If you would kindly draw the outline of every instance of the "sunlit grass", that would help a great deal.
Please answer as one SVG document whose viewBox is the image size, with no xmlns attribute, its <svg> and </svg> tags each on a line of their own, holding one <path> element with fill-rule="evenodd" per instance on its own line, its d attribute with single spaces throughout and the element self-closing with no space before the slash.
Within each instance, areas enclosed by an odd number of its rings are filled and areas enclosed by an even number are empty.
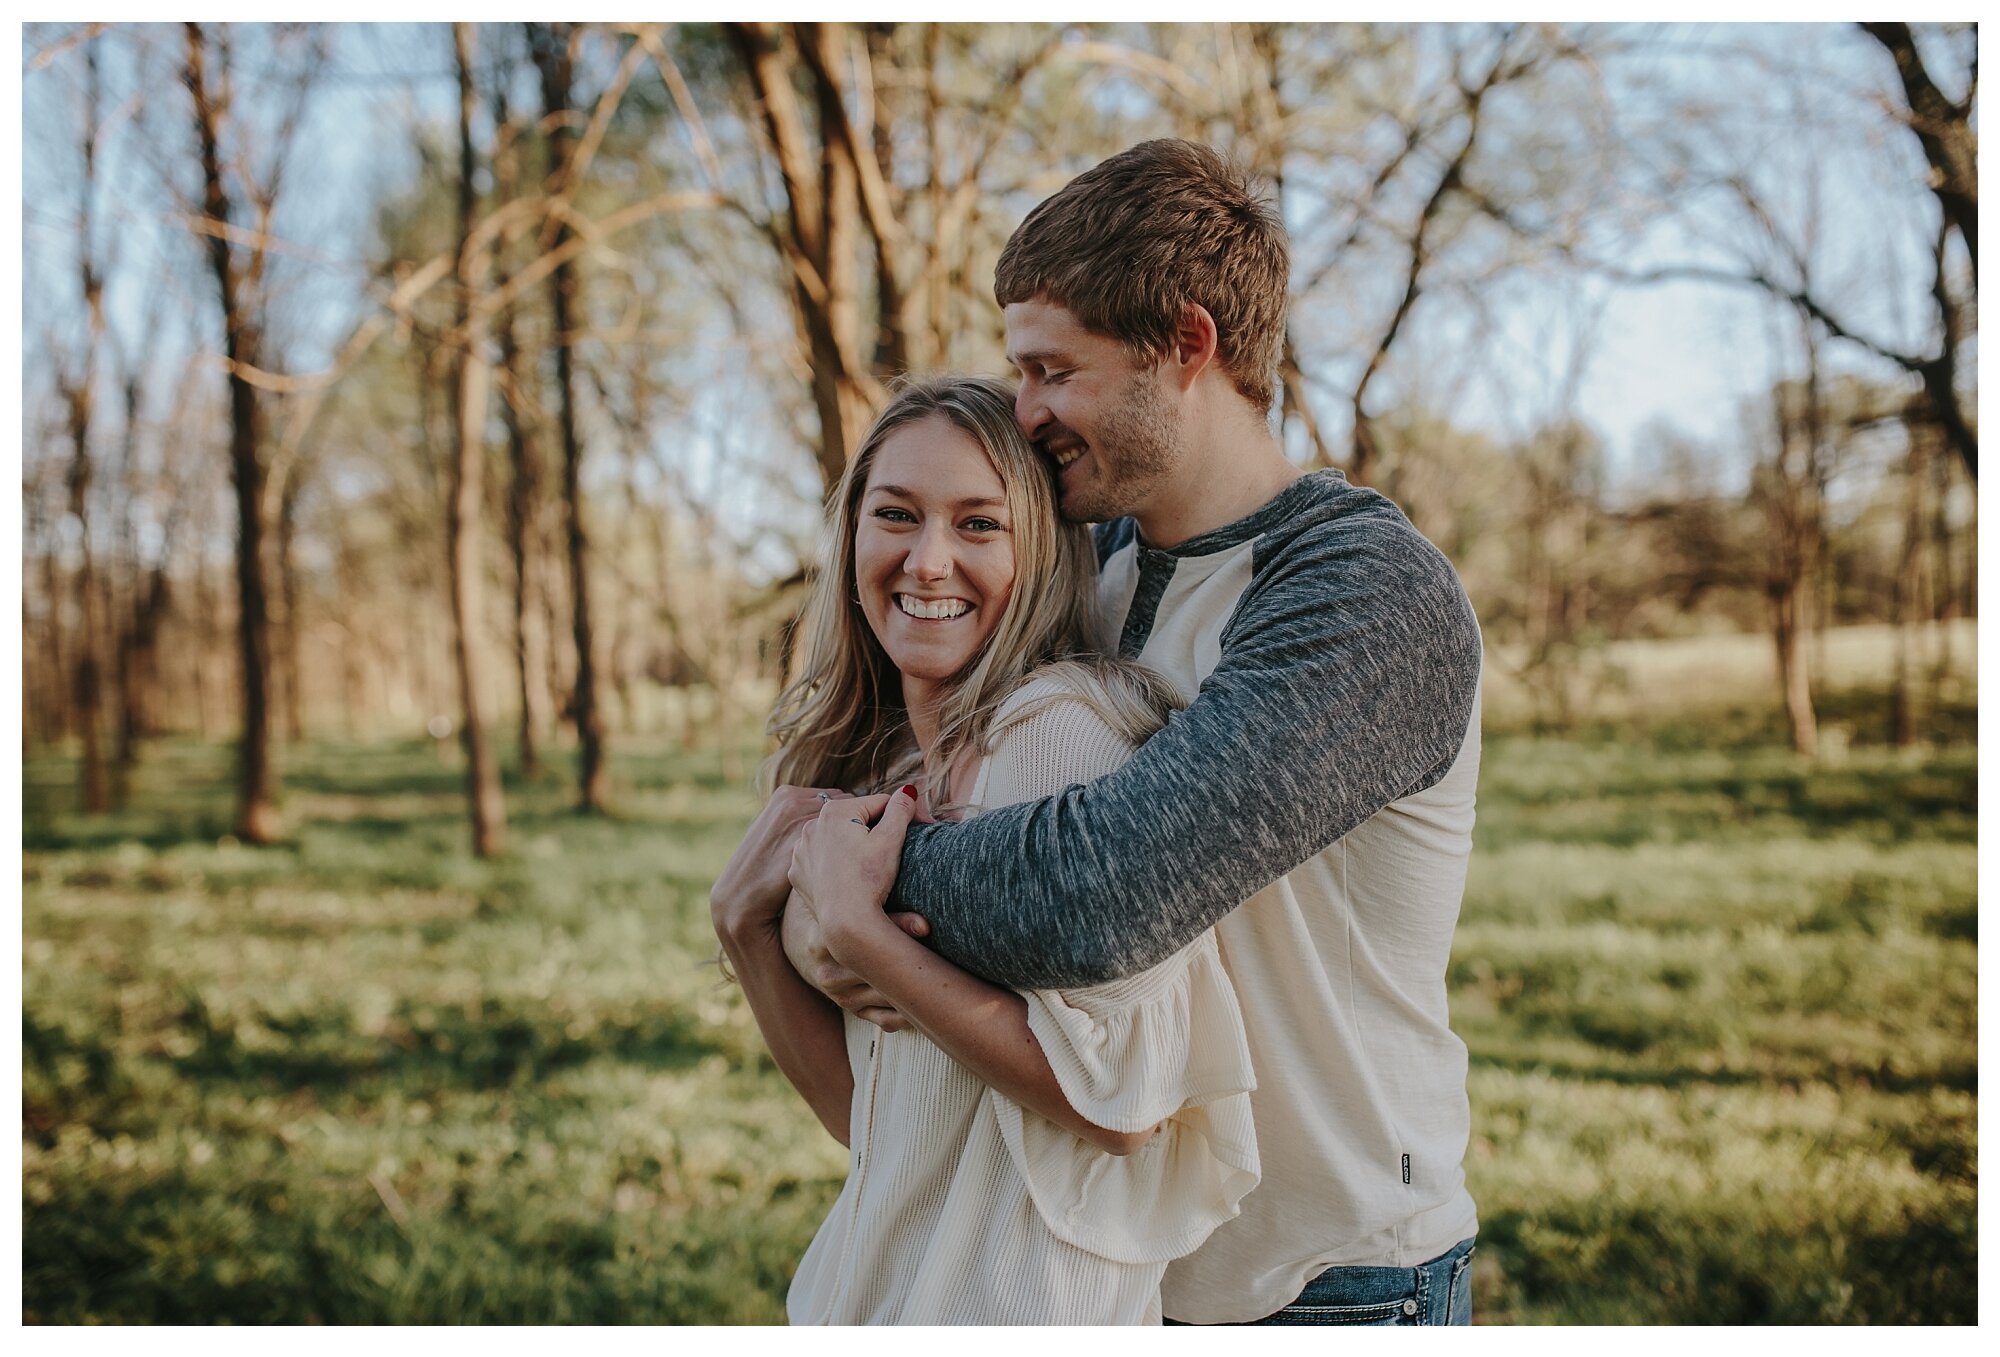
<svg viewBox="0 0 2000 1357">
<path fill-rule="evenodd" d="M 841 1181 L 845 1160 L 765 1059 L 745 1006 L 712 968 L 705 890 L 755 807 L 714 750 L 621 752 L 617 818 L 578 817 L 562 780 L 509 784 L 510 853 L 490 864 L 469 857 L 458 771 L 429 746 L 316 745 L 286 753 L 288 842 L 257 850 L 230 841 L 227 751 L 168 742 L 148 760 L 130 810 L 93 822 L 73 814 L 73 765 L 34 758 L 25 769 L 23 1103 L 24 1309 L 31 1321 L 771 1323 L 792 1268 Z M 1805 765 L 1748 711 L 1739 718 L 1607 727 L 1566 739 L 1497 734 L 1487 741 L 1478 841 L 1450 978 L 1454 1023 L 1471 1048 L 1474 1134 L 1467 1167 L 1483 1223 L 1474 1279 L 1482 1321 L 1946 1322 L 1972 1319 L 1976 1160 L 1976 765 L 1970 744 L 1948 742 L 1908 757 L 1863 740 L 1837 760 Z M 1971 728 L 1963 708 L 1937 714 L 1941 730 Z"/>
</svg>

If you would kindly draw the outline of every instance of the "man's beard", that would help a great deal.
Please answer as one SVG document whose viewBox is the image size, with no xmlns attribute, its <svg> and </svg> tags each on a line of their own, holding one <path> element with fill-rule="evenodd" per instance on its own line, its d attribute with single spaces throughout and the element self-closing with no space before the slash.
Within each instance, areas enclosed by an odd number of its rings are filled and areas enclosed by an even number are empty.
<svg viewBox="0 0 2000 1357">
<path fill-rule="evenodd" d="M 1136 373 L 1115 404 L 1098 421 L 1089 452 L 1095 474 L 1087 481 L 1061 494 L 1060 511 L 1063 518 L 1075 522 L 1102 522 L 1132 514 L 1159 485 L 1179 460 L 1181 436 L 1179 412 L 1155 392 L 1151 370 Z"/>
</svg>

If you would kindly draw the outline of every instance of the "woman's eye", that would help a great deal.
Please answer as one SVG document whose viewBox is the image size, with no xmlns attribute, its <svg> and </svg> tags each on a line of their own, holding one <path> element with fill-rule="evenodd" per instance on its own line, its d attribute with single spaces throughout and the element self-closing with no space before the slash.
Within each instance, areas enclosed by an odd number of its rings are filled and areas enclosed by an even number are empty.
<svg viewBox="0 0 2000 1357">
<path fill-rule="evenodd" d="M 915 523 L 915 517 L 906 510 L 894 507 L 884 507 L 876 510 L 873 516 L 894 523 Z"/>
<path fill-rule="evenodd" d="M 964 526 L 969 531 L 980 533 L 1003 531 L 1003 526 L 993 519 L 982 517 L 976 517 L 967 521 Z"/>
</svg>

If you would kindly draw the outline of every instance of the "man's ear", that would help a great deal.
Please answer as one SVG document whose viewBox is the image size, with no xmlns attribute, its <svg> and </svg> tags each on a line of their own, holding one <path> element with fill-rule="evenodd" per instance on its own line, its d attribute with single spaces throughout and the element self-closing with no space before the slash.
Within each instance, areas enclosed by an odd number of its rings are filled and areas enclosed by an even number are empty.
<svg viewBox="0 0 2000 1357">
<path fill-rule="evenodd" d="M 1212 315 L 1199 303 L 1187 302 L 1182 304 L 1176 319 L 1168 353 L 1169 363 L 1177 382 L 1184 390 L 1190 388 L 1198 377 L 1217 361 L 1219 342 L 1217 328 Z"/>
</svg>

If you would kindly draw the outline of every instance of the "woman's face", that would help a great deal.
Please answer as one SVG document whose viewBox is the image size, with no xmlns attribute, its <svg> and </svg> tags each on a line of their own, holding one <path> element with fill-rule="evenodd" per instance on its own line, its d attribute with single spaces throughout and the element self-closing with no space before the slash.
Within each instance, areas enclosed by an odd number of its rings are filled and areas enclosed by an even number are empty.
<svg viewBox="0 0 2000 1357">
<path fill-rule="evenodd" d="M 943 417 L 933 416 L 898 428 L 877 448 L 858 508 L 854 537 L 855 575 L 861 606 L 876 639 L 904 677 L 906 701 L 912 698 L 909 679 L 931 686 L 958 674 L 979 654 L 997 627 L 1013 588 L 1016 564 L 1004 484 L 979 442 Z"/>
</svg>

